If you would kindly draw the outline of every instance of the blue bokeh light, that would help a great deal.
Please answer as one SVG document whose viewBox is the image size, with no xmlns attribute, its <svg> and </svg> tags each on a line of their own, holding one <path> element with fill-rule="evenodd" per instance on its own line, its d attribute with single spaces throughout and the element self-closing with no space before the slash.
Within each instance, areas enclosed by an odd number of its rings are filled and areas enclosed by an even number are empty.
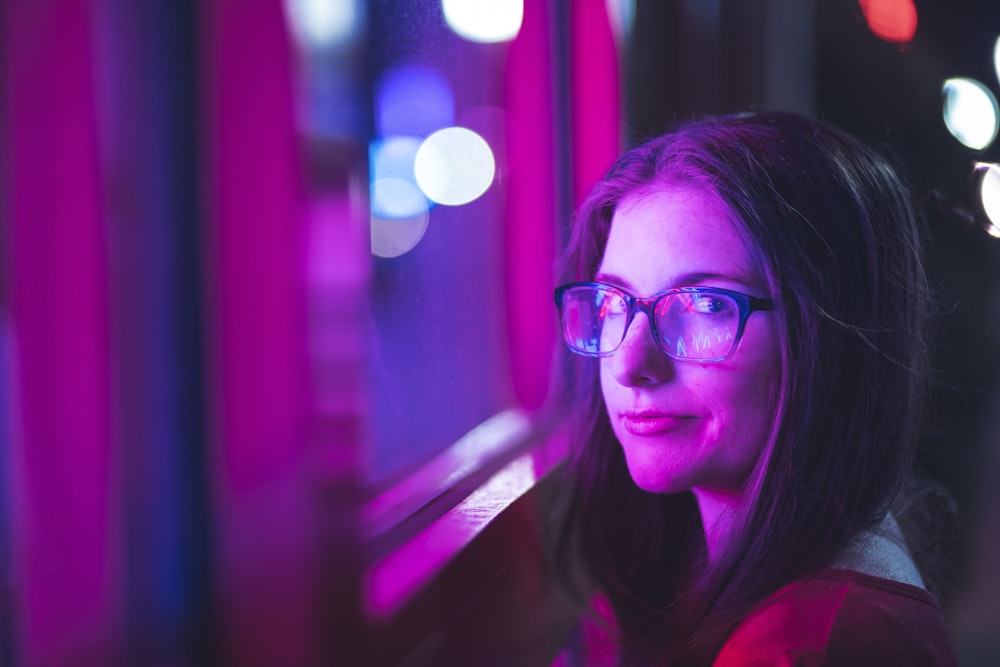
<svg viewBox="0 0 1000 667">
<path fill-rule="evenodd" d="M 448 80 L 435 69 L 416 65 L 403 65 L 387 72 L 378 87 L 375 104 L 377 133 L 382 136 L 405 135 L 425 137 L 437 130 L 454 124 L 455 114 L 454 94 Z"/>
<path fill-rule="evenodd" d="M 401 219 L 421 215 L 428 211 L 430 204 L 422 195 L 415 179 L 414 167 L 415 157 L 421 143 L 421 139 L 413 136 L 390 136 L 372 141 L 370 148 L 371 209 L 374 216 L 392 219 Z"/>
</svg>

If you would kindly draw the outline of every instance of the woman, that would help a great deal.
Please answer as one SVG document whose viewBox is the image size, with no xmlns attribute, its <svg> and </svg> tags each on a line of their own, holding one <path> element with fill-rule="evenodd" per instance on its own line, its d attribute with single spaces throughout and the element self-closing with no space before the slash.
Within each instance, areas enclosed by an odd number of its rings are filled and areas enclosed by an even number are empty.
<svg viewBox="0 0 1000 667">
<path fill-rule="evenodd" d="M 891 509 L 907 483 L 921 406 L 927 300 L 917 225 L 907 190 L 886 161 L 842 131 L 792 114 L 763 113 L 708 119 L 688 124 L 625 154 L 586 198 L 568 243 L 563 284 L 556 292 L 566 344 L 573 353 L 567 377 L 572 397 L 576 447 L 570 467 L 574 498 L 566 544 L 579 553 L 588 580 L 613 606 L 623 664 L 954 664 L 938 602 L 927 590 Z"/>
</svg>

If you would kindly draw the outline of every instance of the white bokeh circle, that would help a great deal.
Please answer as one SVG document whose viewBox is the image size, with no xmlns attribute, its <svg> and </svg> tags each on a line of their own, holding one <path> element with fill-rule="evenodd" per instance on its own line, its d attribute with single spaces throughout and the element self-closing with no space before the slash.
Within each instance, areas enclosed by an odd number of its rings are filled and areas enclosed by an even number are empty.
<svg viewBox="0 0 1000 667">
<path fill-rule="evenodd" d="M 453 206 L 466 204 L 480 197 L 492 184 L 496 168 L 495 158 L 489 145 L 481 136 L 469 129 L 460 127 L 451 127 L 437 131 L 426 138 L 417 151 L 414 161 L 414 172 L 417 183 L 428 199 L 441 204 Z"/>
</svg>

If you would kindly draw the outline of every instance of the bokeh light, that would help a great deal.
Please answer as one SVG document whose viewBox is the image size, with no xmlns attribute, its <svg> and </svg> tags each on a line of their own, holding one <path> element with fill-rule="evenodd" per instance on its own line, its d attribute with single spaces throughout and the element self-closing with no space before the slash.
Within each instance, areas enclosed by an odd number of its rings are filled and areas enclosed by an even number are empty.
<svg viewBox="0 0 1000 667">
<path fill-rule="evenodd" d="M 513 121 L 503 107 L 488 105 L 481 105 L 462 110 L 458 115 L 458 125 L 473 131 L 484 139 L 492 151 L 496 169 L 495 178 L 501 178 L 508 168 L 507 141 L 508 125 Z"/>
<path fill-rule="evenodd" d="M 371 250 L 374 255 L 385 258 L 391 258 L 398 257 L 412 250 L 422 239 L 428 227 L 429 214 L 425 209 L 423 213 L 406 218 L 387 218 L 372 214 L 371 222 Z"/>
<path fill-rule="evenodd" d="M 395 136 L 373 141 L 370 148 L 371 207 L 373 215 L 390 218 L 410 218 L 428 210 L 428 203 L 419 188 L 415 179 L 414 167 L 415 157 L 422 141 L 417 137 L 403 136 Z"/>
<path fill-rule="evenodd" d="M 632 33 L 636 10 L 636 0 L 606 0 L 607 13 L 610 24 L 617 40 L 622 44 L 626 44 Z"/>
<path fill-rule="evenodd" d="M 997 77 L 998 81 L 1000 81 L 1000 37 L 998 37 L 995 44 L 993 58 L 994 56 L 994 67 Z"/>
<path fill-rule="evenodd" d="M 985 170 L 982 176 L 980 190 L 981 205 L 990 222 L 987 230 L 990 235 L 996 237 L 1000 236 L 1000 166 L 993 164 L 983 165 Z"/>
<path fill-rule="evenodd" d="M 371 189 L 371 209 L 373 215 L 390 219 L 406 219 L 426 213 L 429 209 L 428 201 L 422 192 L 412 181 L 396 178 L 380 178 L 372 182 Z"/>
<path fill-rule="evenodd" d="M 431 204 L 417 184 L 414 167 L 416 154 L 422 143 L 420 137 L 406 136 L 391 136 L 373 141 L 370 148 L 370 160 L 371 252 L 378 256 L 388 258 L 398 257 L 413 249 L 423 237 L 428 227 Z"/>
<path fill-rule="evenodd" d="M 384 136 L 395 135 L 408 135 L 425 137 L 436 130 L 454 125 L 454 95 L 450 84 L 440 72 L 432 68 L 415 65 L 403 65 L 387 72 L 382 79 L 376 94 L 375 107 L 377 133 Z"/>
<path fill-rule="evenodd" d="M 523 0 L 442 0 L 442 8 L 446 22 L 455 33 L 471 41 L 486 43 L 492 43 L 512 40 L 519 32 L 523 18 Z"/>
<path fill-rule="evenodd" d="M 915 34 L 918 21 L 918 15 L 913 0 L 859 0 L 860 6 L 870 30 L 879 38 L 892 43 L 903 44 L 910 42 Z"/>
<path fill-rule="evenodd" d="M 285 0 L 284 5 L 292 31 L 300 42 L 315 49 L 323 49 L 333 47 L 344 42 L 361 30 L 363 19 L 363 3 L 359 0 Z"/>
<path fill-rule="evenodd" d="M 416 182 L 427 197 L 437 203 L 454 206 L 466 204 L 481 196 L 491 185 L 495 172 L 495 160 L 489 145 L 481 136 L 466 128 L 452 127 L 434 132 L 421 145 L 416 154 L 414 165 Z"/>
<path fill-rule="evenodd" d="M 987 87 L 971 78 L 950 78 L 943 84 L 943 113 L 945 125 L 954 137 L 966 146 L 975 150 L 982 150 L 988 147 L 996 137 L 998 126 L 998 107 L 996 99 Z"/>
</svg>

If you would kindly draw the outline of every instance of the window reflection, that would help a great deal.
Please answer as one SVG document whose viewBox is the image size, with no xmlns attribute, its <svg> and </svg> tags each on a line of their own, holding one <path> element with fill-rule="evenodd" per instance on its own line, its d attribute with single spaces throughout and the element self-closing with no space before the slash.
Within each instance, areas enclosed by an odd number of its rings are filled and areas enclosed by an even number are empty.
<svg viewBox="0 0 1000 667">
<path fill-rule="evenodd" d="M 503 163 L 504 72 L 507 43 L 479 43 L 459 35 L 439 0 L 405 0 L 377 3 L 371 12 L 375 134 L 370 149 L 373 271 L 370 300 L 374 351 L 372 369 L 372 444 L 368 460 L 368 479 L 376 484 L 395 481 L 512 403 L 506 344 L 503 283 L 503 229 L 506 192 Z M 468 11 L 478 4 L 465 2 Z"/>
</svg>

